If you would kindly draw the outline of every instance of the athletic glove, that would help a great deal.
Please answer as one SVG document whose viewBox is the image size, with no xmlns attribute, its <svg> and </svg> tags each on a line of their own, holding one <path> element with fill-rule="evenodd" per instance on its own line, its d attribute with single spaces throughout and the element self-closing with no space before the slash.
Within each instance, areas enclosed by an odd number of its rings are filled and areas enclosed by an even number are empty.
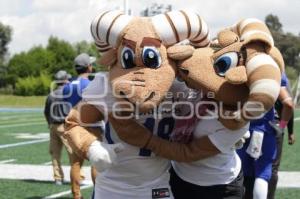
<svg viewBox="0 0 300 199">
<path fill-rule="evenodd" d="M 111 167 L 117 163 L 117 153 L 118 153 L 124 150 L 124 148 L 123 144 L 119 143 L 115 144 L 108 144 L 95 140 L 90 146 L 88 150 L 87 156 L 92 165 L 95 166 L 96 170 L 99 172 L 101 172 Z"/>
</svg>

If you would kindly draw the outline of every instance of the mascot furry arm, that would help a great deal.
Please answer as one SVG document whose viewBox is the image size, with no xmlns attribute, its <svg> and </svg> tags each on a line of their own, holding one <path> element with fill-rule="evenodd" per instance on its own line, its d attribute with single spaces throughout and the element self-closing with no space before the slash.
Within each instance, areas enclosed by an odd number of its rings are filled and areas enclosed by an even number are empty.
<svg viewBox="0 0 300 199">
<path fill-rule="evenodd" d="M 153 105 L 158 105 L 163 99 L 170 88 L 175 78 L 176 72 L 176 68 L 175 61 L 171 59 L 168 50 L 170 46 L 186 39 L 190 40 L 191 44 L 196 47 L 203 47 L 208 45 L 210 41 L 208 35 L 208 27 L 201 17 L 194 13 L 185 11 L 174 11 L 148 18 L 127 16 L 118 11 L 107 11 L 97 16 L 93 21 L 91 27 L 91 31 L 94 38 L 97 49 L 102 53 L 101 62 L 104 65 L 109 67 L 109 83 L 112 89 L 118 96 L 112 100 L 119 102 L 129 102 L 137 106 L 143 114 L 153 109 Z M 75 152 L 83 157 L 87 158 L 90 147 L 98 138 L 88 129 L 83 127 L 83 124 L 92 124 L 100 120 L 105 119 L 105 112 L 86 102 L 82 102 L 72 110 L 66 119 L 66 129 L 65 136 L 71 144 Z M 186 53 L 190 54 L 194 48 L 189 46 L 183 49 L 181 56 L 185 56 Z M 133 87 L 134 89 L 134 95 L 130 94 Z M 124 82 L 130 82 L 130 84 L 124 84 Z M 97 98 L 93 101 L 97 103 Z M 135 129 L 128 129 L 132 131 Z"/>
<path fill-rule="evenodd" d="M 180 58 L 178 64 L 180 77 L 191 87 L 198 90 L 213 92 L 215 96 L 214 100 L 223 103 L 225 111 L 229 111 L 233 115 L 233 119 L 225 119 L 219 116 L 219 121 L 232 133 L 246 125 L 249 120 L 254 117 L 265 113 L 273 106 L 279 94 L 281 73 L 284 67 L 283 60 L 280 53 L 273 45 L 273 40 L 269 31 L 263 22 L 255 19 L 246 19 L 229 29 L 220 32 L 216 43 L 217 49 L 207 48 L 202 48 L 196 49 L 190 57 L 184 59 Z M 144 127 L 136 124 L 134 121 L 123 121 L 124 125 L 128 125 L 136 131 L 128 131 L 117 126 L 122 122 L 111 117 L 111 122 L 118 131 L 120 138 L 133 145 L 146 148 L 152 150 L 155 154 L 178 161 L 195 161 L 219 153 L 218 149 L 214 147 L 207 136 L 193 140 L 188 144 L 183 144 L 171 142 L 159 138 L 146 131 Z M 237 102 L 242 102 L 242 109 L 239 111 Z M 176 46 L 174 51 L 180 50 L 180 46 Z M 231 59 L 228 66 L 226 63 L 227 59 Z M 176 59 L 176 56 L 172 58 Z"/>
</svg>

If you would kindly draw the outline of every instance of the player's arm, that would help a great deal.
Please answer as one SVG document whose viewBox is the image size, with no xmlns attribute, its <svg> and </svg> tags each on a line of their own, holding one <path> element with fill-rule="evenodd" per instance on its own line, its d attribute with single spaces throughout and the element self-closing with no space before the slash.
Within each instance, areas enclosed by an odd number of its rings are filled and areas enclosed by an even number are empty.
<svg viewBox="0 0 300 199">
<path fill-rule="evenodd" d="M 65 120 L 66 124 L 66 130 L 64 135 L 67 139 L 73 151 L 79 155 L 80 157 L 88 159 L 96 169 L 99 172 L 111 167 L 116 163 L 117 153 L 123 150 L 123 145 L 119 143 L 115 144 L 108 144 L 101 142 L 100 132 L 100 128 L 84 127 L 84 126 L 97 123 L 105 118 L 98 108 L 93 105 L 89 104 L 85 102 L 79 102 L 71 111 Z"/>
<path fill-rule="evenodd" d="M 278 99 L 279 99 L 282 104 L 282 111 L 280 117 L 280 126 L 281 128 L 285 128 L 288 122 L 292 116 L 293 115 L 294 105 L 292 99 L 292 98 L 289 93 L 286 87 L 281 87 Z"/>
<path fill-rule="evenodd" d="M 294 119 L 292 117 L 294 113 L 294 106 L 291 95 L 289 93 L 287 87 L 283 86 L 285 87 L 281 87 L 278 99 L 279 99 L 282 104 L 282 109 L 280 117 L 279 127 L 283 130 L 286 126 L 290 126 L 290 127 L 288 127 L 288 140 L 289 144 L 293 144 L 295 141 L 295 137 L 293 131 L 291 131 L 291 126 L 293 128 L 293 121 L 289 121 Z M 291 123 L 290 124 L 290 125 L 287 124 Z"/>
<path fill-rule="evenodd" d="M 47 122 L 49 128 L 50 122 L 50 108 L 51 104 L 50 95 L 48 95 L 48 96 L 45 103 L 44 111 L 44 115 Z"/>
<path fill-rule="evenodd" d="M 294 125 L 294 114 L 293 112 L 292 116 L 289 121 L 287 125 L 288 135 L 288 143 L 291 145 L 293 145 L 295 142 Z"/>
<path fill-rule="evenodd" d="M 187 144 L 173 142 L 166 140 L 154 135 L 147 129 L 143 126 L 131 119 L 116 119 L 111 115 L 109 115 L 109 120 L 119 137 L 121 139 L 127 143 L 136 146 L 140 148 L 144 148 L 152 150 L 156 155 L 169 159 L 181 162 L 189 162 L 207 158 L 215 155 L 221 152 L 214 144 L 215 139 L 207 136 L 195 139 Z"/>
<path fill-rule="evenodd" d="M 83 101 L 78 103 L 75 107 L 73 107 L 68 115 L 65 120 L 65 131 L 64 135 L 77 155 L 86 158 L 89 147 L 92 143 L 98 139 L 101 139 L 100 135 L 99 128 L 83 127 L 92 124 L 94 124 L 102 120 L 103 120 L 103 115 L 96 107 Z"/>
</svg>

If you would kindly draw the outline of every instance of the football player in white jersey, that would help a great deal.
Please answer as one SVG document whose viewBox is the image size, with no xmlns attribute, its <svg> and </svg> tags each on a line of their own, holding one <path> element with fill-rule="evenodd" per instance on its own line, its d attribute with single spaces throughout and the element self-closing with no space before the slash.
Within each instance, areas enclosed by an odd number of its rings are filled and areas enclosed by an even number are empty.
<svg viewBox="0 0 300 199">
<path fill-rule="evenodd" d="M 182 11 L 174 11 L 149 18 L 134 18 L 115 11 L 107 11 L 96 17 L 91 26 L 91 31 L 98 49 L 102 52 L 106 52 L 102 57 L 102 64 L 110 66 L 109 77 L 100 79 L 97 84 L 97 76 L 83 94 L 83 102 L 71 111 L 66 120 L 67 131 L 66 135 L 73 144 L 75 152 L 86 155 L 99 171 L 106 168 L 112 163 L 117 162 L 113 167 L 108 169 L 96 178 L 95 198 L 131 199 L 173 198 L 168 184 L 169 178 L 168 170 L 170 166 L 170 161 L 155 155 L 150 151 L 129 145 L 121 141 L 112 127 L 107 123 L 104 137 L 106 144 L 98 141 L 90 135 L 86 128 L 83 128 L 80 124 L 100 121 L 106 109 L 109 112 L 114 109 L 114 102 L 126 102 L 128 106 L 132 105 L 135 110 L 140 110 L 135 116 L 138 123 L 147 127 L 150 132 L 167 140 L 174 127 L 174 120 L 171 116 L 172 112 L 171 105 L 168 101 L 180 100 L 174 94 L 178 88 L 181 92 L 187 90 L 184 83 L 176 82 L 172 85 L 175 78 L 175 62 L 170 57 L 173 51 L 168 51 L 168 47 L 185 39 L 189 39 L 193 45 L 200 47 L 209 45 L 208 27 L 198 14 Z M 109 85 L 103 95 L 103 90 L 98 88 L 102 85 Z M 155 107 L 159 104 L 165 104 L 157 113 Z M 171 96 L 165 95 L 170 88 Z M 166 103 L 161 103 L 164 98 Z M 120 141 L 123 145 L 117 144 Z M 127 128 L 125 125 L 120 127 Z"/>
<path fill-rule="evenodd" d="M 133 146 L 126 143 L 119 139 L 118 135 L 106 118 L 106 126 L 104 136 L 103 134 L 104 141 L 110 144 L 123 143 L 122 150 L 117 153 L 115 164 L 96 177 L 95 198 L 110 198 L 114 199 L 125 198 L 135 198 L 139 199 L 144 198 L 172 198 L 172 194 L 169 187 L 169 175 L 168 171 L 170 167 L 170 160 L 157 156 L 149 150 Z M 152 110 L 148 113 L 141 113 L 135 116 L 135 120 L 140 124 L 144 126 L 155 135 L 168 140 L 174 128 L 175 120 L 172 116 L 172 103 L 177 102 L 186 101 L 185 97 L 187 98 L 190 90 L 185 85 L 185 83 L 175 80 L 164 100 L 156 110 Z M 110 113 L 117 103 L 108 82 L 108 77 L 98 73 L 83 94 L 83 101 L 94 106 L 103 113 L 106 109 Z M 105 90 L 109 92 L 101 97 L 96 97 L 96 95 L 101 96 Z M 108 85 L 107 89 L 98 85 Z M 177 112 L 181 112 L 180 108 L 176 108 Z"/>
</svg>

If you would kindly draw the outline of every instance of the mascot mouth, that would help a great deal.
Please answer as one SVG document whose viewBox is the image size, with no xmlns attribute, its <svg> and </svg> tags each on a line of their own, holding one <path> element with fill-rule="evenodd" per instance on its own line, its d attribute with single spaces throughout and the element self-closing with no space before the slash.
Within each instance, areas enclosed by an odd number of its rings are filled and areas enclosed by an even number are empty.
<svg viewBox="0 0 300 199">
<path fill-rule="evenodd" d="M 155 96 L 155 92 L 151 92 L 148 97 L 143 101 L 145 102 L 150 100 Z"/>
<path fill-rule="evenodd" d="M 119 95 L 123 97 L 121 98 L 131 103 L 129 99 L 127 98 L 126 94 L 122 91 L 118 92 L 121 94 Z"/>
<path fill-rule="evenodd" d="M 188 76 L 189 74 L 189 70 L 188 70 L 184 68 L 180 67 L 179 70 L 183 75 Z"/>
<path fill-rule="evenodd" d="M 120 96 L 122 96 L 122 100 L 123 99 L 133 104 L 135 104 L 135 103 L 130 101 L 127 97 L 127 95 L 122 91 L 120 91 Z M 153 92 L 151 92 L 148 96 L 143 102 L 144 103 L 154 98 L 155 94 L 154 90 Z"/>
</svg>

